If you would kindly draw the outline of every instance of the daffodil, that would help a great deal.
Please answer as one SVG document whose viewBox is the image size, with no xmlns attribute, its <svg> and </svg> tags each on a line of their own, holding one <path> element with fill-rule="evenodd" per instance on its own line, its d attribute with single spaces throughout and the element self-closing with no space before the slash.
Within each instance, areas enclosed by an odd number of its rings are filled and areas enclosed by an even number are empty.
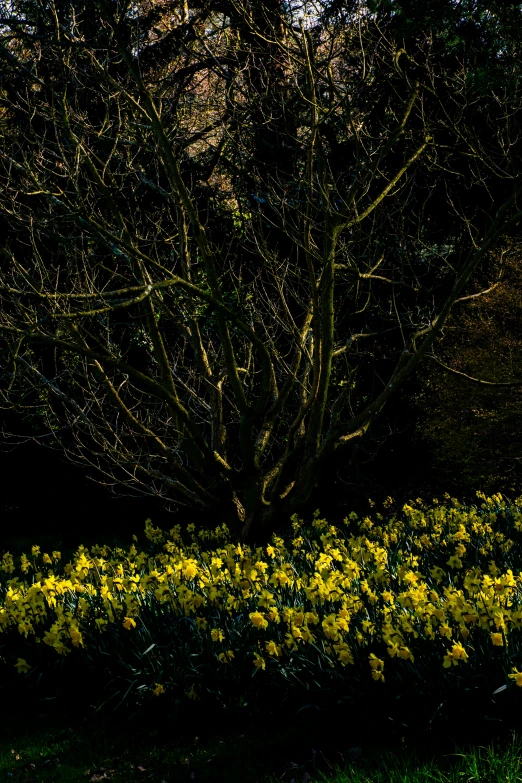
<svg viewBox="0 0 522 783">
<path fill-rule="evenodd" d="M 252 623 L 256 628 L 261 629 L 268 627 L 268 622 L 265 618 L 263 614 L 259 612 L 254 612 L 249 614 L 249 617 Z"/>
<path fill-rule="evenodd" d="M 234 652 L 232 650 L 228 650 L 228 651 L 221 653 L 217 656 L 219 660 L 223 663 L 228 663 L 234 658 L 235 658 Z"/>
<path fill-rule="evenodd" d="M 266 666 L 266 662 L 264 658 L 257 653 L 255 653 L 254 662 L 253 660 L 254 665 L 256 668 L 260 668 L 265 671 Z"/>
<path fill-rule="evenodd" d="M 448 668 L 454 665 L 458 665 L 459 660 L 465 661 L 468 659 L 468 655 L 463 646 L 459 643 L 454 643 L 451 650 L 444 656 L 443 664 L 444 668 Z"/>
<path fill-rule="evenodd" d="M 384 682 L 384 677 L 383 673 L 384 665 L 384 661 L 378 658 L 375 654 L 371 653 L 369 657 L 369 661 L 372 672 L 372 677 L 375 681 L 379 681 Z"/>
<path fill-rule="evenodd" d="M 517 686 L 522 687 L 522 672 L 519 672 L 514 666 L 513 668 L 513 673 L 509 674 L 508 677 L 515 680 Z"/>
<path fill-rule="evenodd" d="M 279 645 L 274 641 L 272 640 L 265 643 L 265 647 L 267 652 L 270 656 L 280 657 L 282 654 L 282 649 L 281 645 Z"/>
<path fill-rule="evenodd" d="M 458 555 L 454 554 L 448 559 L 447 564 L 448 565 L 452 568 L 461 569 L 463 565 L 462 561 Z"/>
</svg>

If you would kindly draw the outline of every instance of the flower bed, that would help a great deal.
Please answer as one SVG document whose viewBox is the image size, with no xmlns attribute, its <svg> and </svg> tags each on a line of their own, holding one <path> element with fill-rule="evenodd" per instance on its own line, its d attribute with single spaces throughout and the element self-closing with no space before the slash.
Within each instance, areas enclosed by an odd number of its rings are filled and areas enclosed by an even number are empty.
<svg viewBox="0 0 522 783">
<path fill-rule="evenodd" d="M 0 627 L 3 637 L 3 667 L 31 677 L 52 664 L 51 657 L 76 658 L 78 665 L 104 672 L 107 680 L 118 681 L 118 697 L 140 699 L 171 694 L 197 702 L 212 697 L 248 700 L 250 694 L 272 688 L 334 694 L 337 700 L 363 693 L 377 699 L 377 690 L 427 698 L 458 686 L 508 689 L 522 685 L 522 512 L 518 504 L 479 495 L 479 505 L 465 508 L 455 498 L 427 506 L 419 500 L 404 506 L 397 515 L 375 513 L 362 519 L 350 513 L 339 530 L 316 514 L 308 526 L 293 515 L 290 541 L 274 535 L 269 546 L 253 548 L 230 543 L 227 528 L 198 532 L 189 524 L 184 540 L 179 526 L 166 533 L 146 522 L 147 547 L 138 551 L 137 540 L 128 548 L 80 547 L 71 561 L 63 564 L 59 552 L 43 553 L 34 545 L 31 554 L 15 558 L 7 552 L 0 563 Z"/>
</svg>

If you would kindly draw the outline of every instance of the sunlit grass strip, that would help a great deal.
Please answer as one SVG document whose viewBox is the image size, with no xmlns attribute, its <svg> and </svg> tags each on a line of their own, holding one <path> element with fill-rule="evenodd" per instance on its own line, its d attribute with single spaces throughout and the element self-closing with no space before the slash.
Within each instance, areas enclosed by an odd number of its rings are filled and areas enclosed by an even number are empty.
<svg viewBox="0 0 522 783">
<path fill-rule="evenodd" d="M 451 753 L 442 758 L 435 758 L 430 761 L 421 762 L 414 753 L 398 756 L 390 752 L 378 754 L 373 759 L 371 765 L 363 763 L 349 763 L 343 768 L 333 764 L 333 771 L 328 774 L 321 772 L 313 778 L 319 783 L 460 783 L 464 781 L 469 783 L 518 783 L 522 780 L 521 767 L 522 744 L 518 740 L 501 746 L 477 747 L 467 751 Z"/>
<path fill-rule="evenodd" d="M 487 498 L 479 493 L 480 507 L 463 507 L 454 499 L 428 507 L 418 500 L 404 506 L 400 514 L 386 519 L 379 513 L 361 519 L 350 513 L 340 530 L 317 515 L 308 527 L 294 515 L 291 522 L 295 537 L 287 542 L 275 535 L 268 546 L 252 548 L 229 542 L 227 528 L 195 533 L 193 524 L 187 527 L 191 542 L 183 542 L 179 525 L 168 534 L 146 523 L 149 551 L 137 551 L 136 542 L 128 548 L 80 547 L 72 561 L 62 565 L 60 553 L 41 553 L 38 546 L 16 560 L 7 552 L 0 563 L 0 631 L 16 628 L 23 637 L 67 655 L 72 649 L 96 646 L 106 630 L 120 628 L 132 646 L 132 636 L 144 628 L 153 640 L 149 625 L 175 618 L 188 618 L 192 651 L 231 668 L 249 661 L 253 671 L 277 671 L 291 664 L 299 670 L 313 671 L 313 665 L 347 671 L 355 664 L 351 677 L 367 676 L 384 683 L 390 666 L 412 673 L 436 660 L 440 669 L 468 666 L 500 654 L 507 680 L 522 686 L 520 633 L 522 622 L 522 560 L 520 499 L 510 506 L 499 495 Z M 18 672 L 28 671 L 33 663 L 27 656 L 17 658 Z M 167 683 L 154 682 L 149 685 L 159 696 Z M 209 539 L 217 543 L 213 550 L 202 549 Z M 195 684 L 187 694 L 197 699 Z"/>
</svg>

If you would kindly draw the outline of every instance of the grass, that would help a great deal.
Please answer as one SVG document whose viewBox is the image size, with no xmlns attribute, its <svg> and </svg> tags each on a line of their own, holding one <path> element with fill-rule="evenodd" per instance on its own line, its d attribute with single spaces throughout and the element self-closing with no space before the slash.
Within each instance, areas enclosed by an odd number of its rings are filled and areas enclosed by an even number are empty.
<svg viewBox="0 0 522 783">
<path fill-rule="evenodd" d="M 471 749 L 467 752 L 456 752 L 421 764 L 415 754 L 399 757 L 390 752 L 382 754 L 367 764 L 363 757 L 360 764 L 348 764 L 342 772 L 338 769 L 330 775 L 320 774 L 316 780 L 331 783 L 515 783 L 522 780 L 522 743 L 518 740 L 504 747 L 500 746 L 479 747 Z"/>
<path fill-rule="evenodd" d="M 392 739 L 387 746 L 376 738 L 357 744 L 353 735 L 329 734 L 327 718 L 304 725 L 271 726 L 244 721 L 243 729 L 210 724 L 198 735 L 174 736 L 167 725 L 152 725 L 150 721 L 129 726 L 125 719 L 87 719 L 65 728 L 63 718 L 33 715 L 24 719 L 19 718 L 4 725 L 0 735 L 0 780 L 15 783 L 77 783 L 81 781 L 124 783 L 143 781 L 166 783 L 186 781 L 243 783 L 412 783 L 522 783 L 522 739 L 513 731 L 508 739 L 494 741 L 482 746 L 469 745 L 460 749 L 433 741 L 431 749 L 427 740 L 419 743 L 403 738 Z"/>
<path fill-rule="evenodd" d="M 266 728 L 246 726 L 244 732 L 236 728 L 220 731 L 218 726 L 208 726 L 197 736 L 169 737 L 169 727 L 145 725 L 112 725 L 106 720 L 100 724 L 91 719 L 65 729 L 58 720 L 52 727 L 46 717 L 44 726 L 34 719 L 28 724 L 22 721 L 5 728 L 0 737 L 0 780 L 46 783 L 69 783 L 86 780 L 110 780 L 120 783 L 148 780 L 157 781 L 226 781 L 230 783 L 296 779 L 295 771 L 307 772 L 307 755 L 311 759 L 315 751 L 304 742 L 300 750 L 296 743 L 295 731 L 278 729 L 271 734 Z M 321 768 L 321 761 L 314 766 Z"/>
</svg>

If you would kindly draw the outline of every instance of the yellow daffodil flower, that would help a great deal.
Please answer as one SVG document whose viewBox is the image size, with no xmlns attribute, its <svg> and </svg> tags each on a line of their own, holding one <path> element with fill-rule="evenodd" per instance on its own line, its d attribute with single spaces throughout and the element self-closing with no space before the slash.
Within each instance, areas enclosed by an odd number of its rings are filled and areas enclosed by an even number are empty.
<svg viewBox="0 0 522 783">
<path fill-rule="evenodd" d="M 514 666 L 513 668 L 513 673 L 509 674 L 507 678 L 514 679 L 516 683 L 517 687 L 522 687 L 522 672 L 519 672 Z"/>
<path fill-rule="evenodd" d="M 22 658 L 18 658 L 18 662 L 14 665 L 16 669 L 17 667 L 18 673 L 26 673 L 31 670 L 32 667 L 28 664 L 26 660 Z"/>
</svg>

